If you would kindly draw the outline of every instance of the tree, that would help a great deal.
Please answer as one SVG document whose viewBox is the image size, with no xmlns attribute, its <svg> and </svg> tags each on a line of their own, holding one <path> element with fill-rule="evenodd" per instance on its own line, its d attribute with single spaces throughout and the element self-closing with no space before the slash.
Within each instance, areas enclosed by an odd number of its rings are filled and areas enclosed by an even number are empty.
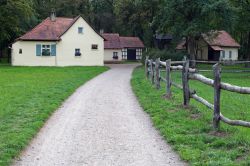
<svg viewBox="0 0 250 166">
<path fill-rule="evenodd" d="M 117 0 L 115 3 L 115 11 L 117 23 L 118 31 L 122 34 L 137 36 L 138 36 L 142 39 L 143 39 L 147 46 L 151 46 L 153 45 L 152 38 L 153 40 L 153 35 L 157 29 L 156 26 L 152 26 L 152 22 L 154 18 L 155 15 L 160 8 L 161 0 L 125 0 L 121 1 Z"/>
<path fill-rule="evenodd" d="M 230 30 L 233 17 L 233 9 L 227 0 L 206 0 L 208 1 L 200 0 L 164 0 L 164 6 L 161 10 L 156 18 L 155 17 L 154 24 L 160 25 L 159 30 L 165 32 L 170 32 L 178 36 L 182 36 L 186 37 L 188 50 L 189 50 L 191 60 L 195 60 L 197 52 L 196 47 L 196 40 L 200 37 L 202 33 L 208 32 L 212 30 L 219 30 L 221 29 Z"/>
<path fill-rule="evenodd" d="M 114 11 L 114 0 L 92 0 L 91 3 L 91 7 L 90 18 L 92 25 L 96 28 L 94 29 L 99 30 L 103 29 L 106 32 L 113 32 L 116 25 Z"/>
<path fill-rule="evenodd" d="M 236 8 L 236 17 L 234 27 L 234 34 L 236 38 L 240 41 L 241 46 L 240 53 L 244 59 L 250 60 L 250 0 L 231 0 L 232 5 Z"/>
<path fill-rule="evenodd" d="M 4 47 L 7 47 L 9 43 L 15 39 L 18 36 L 24 32 L 25 27 L 31 19 L 34 14 L 33 5 L 33 4 L 32 0 L 8 0 L 7 2 L 6 0 L 4 4 L 3 1 L 0 5 L 0 37 L 0 57 L 2 56 L 2 52 Z"/>
</svg>

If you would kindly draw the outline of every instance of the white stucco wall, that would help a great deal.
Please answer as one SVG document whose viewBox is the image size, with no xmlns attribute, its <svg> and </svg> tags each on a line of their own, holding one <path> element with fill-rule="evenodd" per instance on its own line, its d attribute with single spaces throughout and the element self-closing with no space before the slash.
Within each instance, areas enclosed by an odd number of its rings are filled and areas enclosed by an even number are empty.
<svg viewBox="0 0 250 166">
<path fill-rule="evenodd" d="M 61 37 L 62 41 L 58 43 L 57 47 L 58 49 L 58 61 L 59 66 L 76 66 L 74 65 L 81 66 L 103 66 L 104 64 L 104 39 L 95 32 L 88 24 L 84 19 L 80 18 L 68 31 L 67 33 L 66 33 Z M 80 57 L 76 57 L 75 54 L 75 49 L 79 49 L 78 48 L 80 49 L 82 54 Z M 84 27 L 83 34 L 78 34 L 78 27 Z M 92 50 L 91 46 L 93 45 L 91 44 L 97 44 L 98 46 L 98 50 Z"/>
<path fill-rule="evenodd" d="M 62 40 L 58 42 L 44 42 L 18 41 L 12 45 L 12 65 L 17 66 L 104 66 L 104 39 L 95 32 L 88 24 L 83 18 L 79 18 L 75 24 L 61 37 Z M 36 56 L 36 44 L 56 44 L 57 53 L 55 57 L 41 56 Z M 82 55 L 79 57 L 75 57 L 75 49 L 80 49 Z M 78 27 L 84 27 L 83 34 L 78 34 Z M 95 44 L 99 45 L 97 50 L 92 50 L 91 45 Z M 19 55 L 19 49 L 22 49 L 23 53 Z"/>
<path fill-rule="evenodd" d="M 201 38 L 198 42 L 198 46 L 197 57 L 198 60 L 208 60 L 208 46 L 206 42 L 202 39 Z M 225 58 L 223 58 L 222 59 L 223 55 L 222 51 L 220 51 L 220 54 L 222 60 L 233 60 L 238 60 L 238 48 L 222 47 L 221 47 L 225 52 Z M 230 59 L 229 56 L 229 52 L 231 51 L 232 53 L 232 58 Z"/>
<path fill-rule="evenodd" d="M 52 56 L 36 56 L 36 44 L 44 44 L 49 45 L 57 43 L 55 42 L 42 42 L 24 41 L 18 41 L 12 45 L 12 65 L 15 66 L 55 66 L 56 64 L 56 58 L 58 57 Z M 19 54 L 19 49 L 22 49 L 22 54 Z"/>
<path fill-rule="evenodd" d="M 105 49 L 104 52 L 104 61 L 121 61 L 122 59 L 122 53 L 121 49 Z M 113 59 L 113 52 L 117 52 L 118 54 L 118 60 Z"/>
<path fill-rule="evenodd" d="M 223 58 L 223 51 L 221 51 L 220 55 L 222 60 L 238 60 L 238 48 L 234 48 L 222 47 L 222 48 L 225 52 L 225 58 Z M 229 57 L 230 53 L 231 50 L 232 54 L 232 57 L 231 58 Z"/>
</svg>

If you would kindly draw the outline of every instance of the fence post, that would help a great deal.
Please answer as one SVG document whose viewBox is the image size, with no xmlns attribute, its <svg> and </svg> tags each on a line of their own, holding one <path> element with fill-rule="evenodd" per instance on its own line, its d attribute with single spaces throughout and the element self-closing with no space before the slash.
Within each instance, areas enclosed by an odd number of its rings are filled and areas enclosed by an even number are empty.
<svg viewBox="0 0 250 166">
<path fill-rule="evenodd" d="M 153 60 L 151 58 L 150 62 L 150 66 L 151 76 L 151 81 L 153 85 L 154 83 L 154 73 Z"/>
<path fill-rule="evenodd" d="M 166 61 L 166 97 L 169 98 L 170 98 L 172 94 L 171 93 L 171 73 L 170 75 L 171 69 L 171 59 L 170 59 Z"/>
<path fill-rule="evenodd" d="M 188 107 L 189 105 L 190 97 L 189 82 L 188 76 L 189 68 L 189 60 L 186 60 L 183 64 L 182 76 L 183 92 L 183 96 L 184 100 L 183 103 L 185 107 Z"/>
<path fill-rule="evenodd" d="M 145 62 L 145 73 L 147 80 L 149 77 L 148 64 L 149 57 L 147 55 Z"/>
<path fill-rule="evenodd" d="M 220 126 L 220 101 L 221 89 L 220 85 L 221 83 L 221 68 L 219 63 L 217 63 L 217 64 L 213 66 L 214 76 L 214 113 L 213 122 L 213 126 L 215 130 L 218 130 Z"/>
<path fill-rule="evenodd" d="M 156 77 L 156 88 L 159 89 L 160 89 L 160 58 L 157 58 L 155 63 Z"/>
</svg>

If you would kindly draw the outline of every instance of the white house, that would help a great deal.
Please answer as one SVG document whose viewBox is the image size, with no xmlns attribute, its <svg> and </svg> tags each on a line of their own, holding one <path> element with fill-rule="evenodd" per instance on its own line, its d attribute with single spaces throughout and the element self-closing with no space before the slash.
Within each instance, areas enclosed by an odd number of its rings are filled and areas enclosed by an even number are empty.
<svg viewBox="0 0 250 166">
<path fill-rule="evenodd" d="M 144 47 L 144 45 L 142 41 L 137 37 L 123 37 L 118 34 L 114 33 L 103 33 L 102 36 L 103 36 L 105 40 L 104 43 L 104 58 L 105 62 L 109 62 L 127 60 L 140 60 L 142 56 L 142 51 Z"/>
<path fill-rule="evenodd" d="M 53 13 L 51 16 L 38 25 L 36 27 L 19 38 L 12 45 L 12 65 L 15 66 L 104 66 L 104 38 L 100 35 L 80 16 L 73 19 L 69 18 L 56 17 Z"/>
<path fill-rule="evenodd" d="M 198 41 L 197 39 L 197 55 L 196 59 L 199 60 L 205 60 L 212 61 L 225 60 L 223 61 L 230 60 L 238 60 L 238 51 L 240 47 L 240 44 L 235 41 L 231 36 L 230 34 L 225 31 L 214 31 L 207 34 L 202 34 L 202 35 Z M 176 47 L 176 50 L 186 50 L 186 43 L 187 42 L 183 41 Z"/>
</svg>

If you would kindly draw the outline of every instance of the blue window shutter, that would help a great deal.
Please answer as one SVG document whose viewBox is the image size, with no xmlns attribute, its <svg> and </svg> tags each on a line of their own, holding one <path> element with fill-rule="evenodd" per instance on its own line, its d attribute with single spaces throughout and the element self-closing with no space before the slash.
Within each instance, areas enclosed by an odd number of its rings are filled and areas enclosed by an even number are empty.
<svg viewBox="0 0 250 166">
<path fill-rule="evenodd" d="M 41 56 L 41 44 L 37 44 L 36 47 L 36 56 Z"/>
<path fill-rule="evenodd" d="M 51 47 L 51 56 L 56 56 L 56 44 L 52 44 Z"/>
</svg>

